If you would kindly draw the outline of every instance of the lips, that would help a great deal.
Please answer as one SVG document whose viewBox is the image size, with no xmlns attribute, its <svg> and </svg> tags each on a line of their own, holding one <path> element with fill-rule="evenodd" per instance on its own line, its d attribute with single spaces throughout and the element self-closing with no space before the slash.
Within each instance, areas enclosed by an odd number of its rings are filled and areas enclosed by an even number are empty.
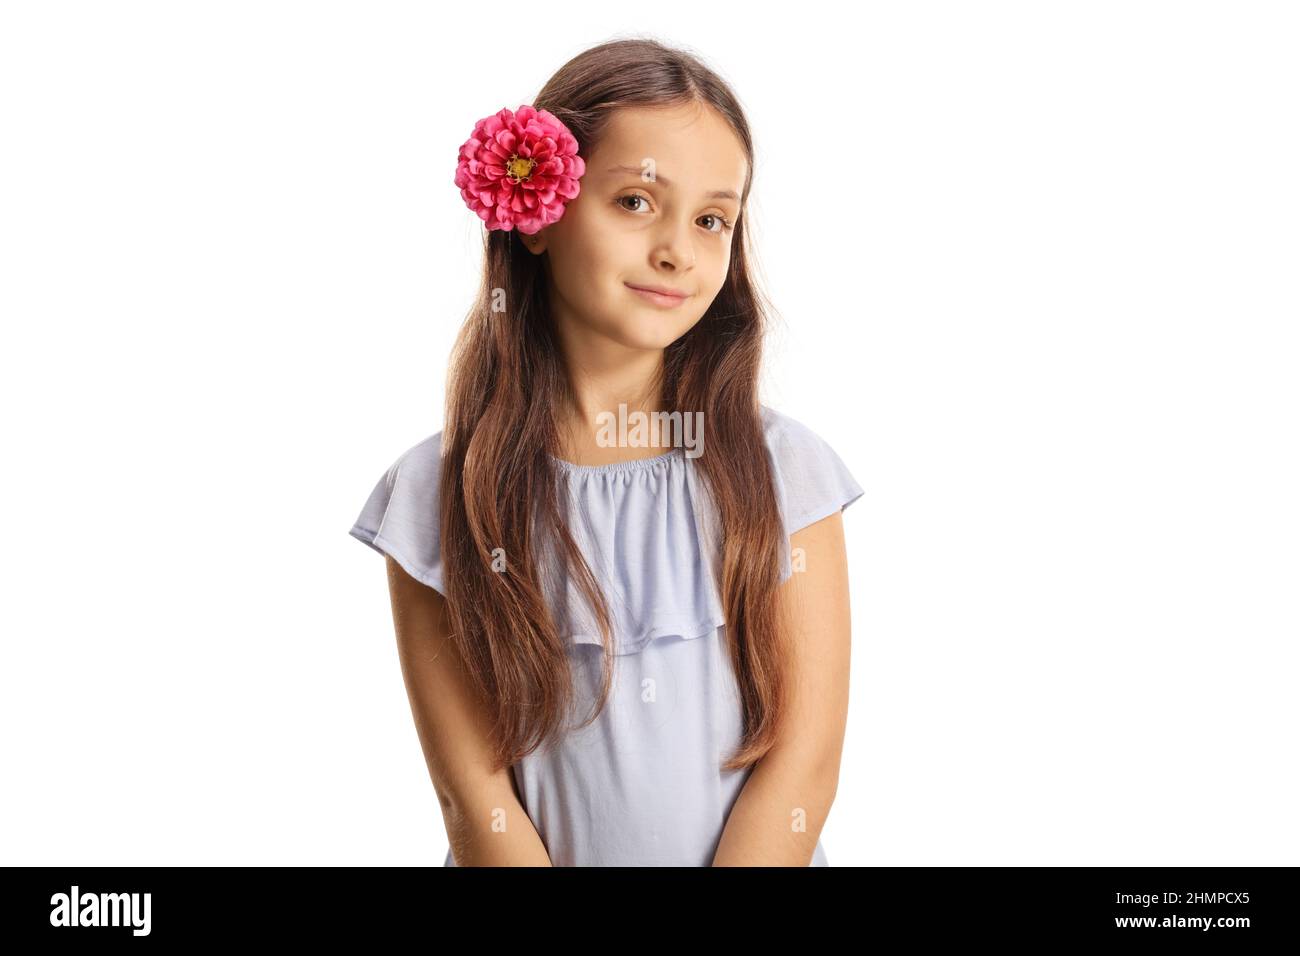
<svg viewBox="0 0 1300 956">
<path fill-rule="evenodd" d="M 678 298 L 683 298 L 687 297 L 687 293 L 667 287 L 655 285 L 647 285 L 628 283 L 624 283 L 630 288 L 637 290 Z"/>
</svg>

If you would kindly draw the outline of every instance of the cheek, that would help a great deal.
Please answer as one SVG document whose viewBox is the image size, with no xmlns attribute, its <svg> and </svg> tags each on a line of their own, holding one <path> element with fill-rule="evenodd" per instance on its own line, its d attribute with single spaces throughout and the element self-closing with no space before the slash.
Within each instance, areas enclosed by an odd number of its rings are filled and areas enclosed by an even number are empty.
<svg viewBox="0 0 1300 956">
<path fill-rule="evenodd" d="M 566 257 L 574 271 L 590 277 L 607 270 L 612 262 L 618 262 L 619 248 L 624 239 L 614 230 L 610 229 L 598 210 L 584 209 L 569 225 L 565 238 Z"/>
<path fill-rule="evenodd" d="M 605 270 L 604 260 L 607 255 L 599 242 L 593 241 L 593 232 L 580 228 L 573 228 L 551 250 L 552 263 L 554 279 L 561 292 L 571 301 L 585 301 L 591 298 L 596 282 Z M 581 224 L 574 222 L 575 227 Z"/>
<path fill-rule="evenodd" d="M 721 245 L 716 255 L 709 259 L 709 280 L 712 292 L 719 292 L 725 283 L 730 266 L 729 246 Z"/>
</svg>

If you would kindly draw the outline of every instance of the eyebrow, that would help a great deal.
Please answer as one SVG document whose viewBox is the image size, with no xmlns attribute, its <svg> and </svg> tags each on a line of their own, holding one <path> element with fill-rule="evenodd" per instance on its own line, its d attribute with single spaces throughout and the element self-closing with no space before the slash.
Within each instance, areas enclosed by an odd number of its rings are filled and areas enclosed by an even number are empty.
<svg viewBox="0 0 1300 956">
<path fill-rule="evenodd" d="M 715 190 L 708 193 L 706 198 L 729 199 L 739 202 L 741 198 L 732 190 Z M 607 169 L 608 173 L 622 172 L 640 176 L 643 172 L 639 166 L 619 165 Z M 656 172 L 654 181 L 667 187 L 673 187 L 672 181 Z"/>
</svg>

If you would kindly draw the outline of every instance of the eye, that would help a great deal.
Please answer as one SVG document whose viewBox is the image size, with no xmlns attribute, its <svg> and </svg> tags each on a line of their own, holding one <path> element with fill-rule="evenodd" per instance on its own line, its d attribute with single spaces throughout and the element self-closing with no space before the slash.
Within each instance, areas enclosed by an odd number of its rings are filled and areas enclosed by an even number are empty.
<svg viewBox="0 0 1300 956">
<path fill-rule="evenodd" d="M 727 232 L 732 230 L 734 225 L 731 221 L 721 216 L 713 214 L 707 214 L 702 218 L 715 220 L 721 224 L 717 230 L 711 228 L 707 231 L 718 233 Z"/>
<path fill-rule="evenodd" d="M 642 210 L 630 209 L 622 203 L 628 200 L 634 200 L 639 201 L 643 204 L 649 202 L 646 198 L 638 194 L 632 194 L 620 197 L 616 201 L 620 206 L 630 212 L 638 212 Z"/>
</svg>

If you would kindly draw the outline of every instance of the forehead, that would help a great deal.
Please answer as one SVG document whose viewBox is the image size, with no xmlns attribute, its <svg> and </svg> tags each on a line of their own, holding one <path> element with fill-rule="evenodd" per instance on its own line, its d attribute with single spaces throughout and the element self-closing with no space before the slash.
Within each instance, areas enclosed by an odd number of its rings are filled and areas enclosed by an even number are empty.
<svg viewBox="0 0 1300 956">
<path fill-rule="evenodd" d="M 743 192 L 747 163 L 743 145 L 726 120 L 712 107 L 695 103 L 667 108 L 623 108 L 615 111 L 608 123 L 601 141 L 588 160 L 593 171 L 603 176 L 616 177 L 624 174 L 606 172 L 609 167 L 626 164 L 640 170 L 645 159 L 654 159 L 655 169 L 678 188 L 696 191 L 732 188 L 738 195 Z"/>
</svg>

